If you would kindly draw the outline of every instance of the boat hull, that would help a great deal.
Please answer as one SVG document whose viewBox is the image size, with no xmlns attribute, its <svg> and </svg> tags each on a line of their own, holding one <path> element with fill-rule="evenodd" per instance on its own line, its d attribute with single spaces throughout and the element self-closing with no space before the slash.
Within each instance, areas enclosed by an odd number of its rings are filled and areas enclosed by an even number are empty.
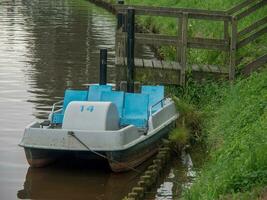
<svg viewBox="0 0 267 200">
<path fill-rule="evenodd" d="M 146 140 L 130 148 L 125 150 L 119 151 L 108 152 L 107 155 L 109 159 L 109 164 L 113 172 L 119 172 L 128 171 L 136 167 L 144 162 L 149 158 L 158 152 L 158 150 L 162 142 L 161 139 L 166 138 L 171 129 L 174 127 L 174 123 L 172 123 L 167 126 L 161 130 L 158 134 L 154 135 Z"/>
<path fill-rule="evenodd" d="M 69 151 L 63 150 L 65 151 L 47 149 L 29 148 L 24 148 L 26 156 L 28 162 L 31 167 L 44 167 L 50 164 L 64 156 L 64 159 L 69 159 L 74 157 L 83 160 L 91 160 L 104 159 L 105 156 L 107 158 L 110 167 L 113 172 L 119 172 L 128 171 L 136 167 L 141 164 L 156 153 L 157 153 L 159 147 L 161 142 L 161 139 L 167 137 L 168 133 L 172 128 L 174 124 L 170 124 L 164 128 L 157 134 L 148 138 L 142 142 L 128 149 L 117 151 L 97 151 L 97 154 L 101 154 L 102 156 L 97 155 L 91 151 Z"/>
<path fill-rule="evenodd" d="M 54 162 L 62 153 L 57 151 L 45 149 L 28 148 L 24 148 L 25 154 L 28 162 L 31 167 L 43 167 L 48 165 Z"/>
<path fill-rule="evenodd" d="M 28 162 L 31 167 L 37 168 L 44 167 L 60 159 L 64 160 L 62 161 L 68 162 L 73 159 L 86 160 L 95 160 L 104 159 L 91 152 L 87 151 L 76 151 L 56 150 L 47 149 L 29 148 L 24 148 L 25 154 Z M 104 155 L 105 155 L 105 152 L 97 152 Z"/>
</svg>

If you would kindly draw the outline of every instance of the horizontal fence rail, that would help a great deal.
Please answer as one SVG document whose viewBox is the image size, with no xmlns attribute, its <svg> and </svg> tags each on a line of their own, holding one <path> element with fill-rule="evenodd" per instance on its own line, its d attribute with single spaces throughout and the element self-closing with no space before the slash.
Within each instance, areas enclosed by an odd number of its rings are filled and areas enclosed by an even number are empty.
<svg viewBox="0 0 267 200">
<path fill-rule="evenodd" d="M 238 37 L 241 37 L 254 31 L 260 27 L 267 24 L 267 16 L 257 21 L 251 25 L 245 28 L 239 32 L 238 33 Z"/>
<path fill-rule="evenodd" d="M 156 46 L 171 46 L 176 49 L 177 57 L 176 62 L 171 62 L 171 64 L 167 64 L 167 62 L 152 60 L 151 62 L 144 59 L 134 59 L 135 65 L 141 67 L 168 69 L 175 69 L 180 71 L 179 76 L 180 84 L 185 84 L 185 73 L 189 68 L 187 54 L 188 49 L 201 49 L 221 51 L 221 52 L 225 53 L 226 57 L 223 70 L 221 66 L 203 65 L 205 67 L 197 67 L 197 65 L 191 65 L 191 70 L 212 72 L 225 74 L 228 73 L 230 80 L 234 80 L 237 61 L 237 51 L 241 48 L 245 46 L 263 35 L 267 33 L 267 15 L 241 30 L 238 30 L 239 21 L 267 5 L 267 0 L 247 0 L 225 11 L 181 8 L 151 7 L 149 6 L 130 6 L 119 4 L 114 6 L 118 16 L 121 20 L 118 24 L 118 28 L 116 32 L 116 57 L 117 63 L 126 65 L 127 61 L 126 57 L 127 53 L 127 38 L 129 33 L 125 32 L 128 26 L 126 23 L 127 13 L 129 9 L 134 10 L 134 15 L 142 15 L 164 17 L 176 18 L 178 30 L 177 35 L 168 35 L 149 33 L 134 33 L 134 39 L 137 43 Z M 214 21 L 223 21 L 223 39 L 212 38 L 193 37 L 188 34 L 189 22 L 192 19 Z M 266 54 L 255 61 L 244 67 L 249 70 L 266 60 Z M 228 67 L 226 72 L 226 66 Z"/>
<path fill-rule="evenodd" d="M 267 64 L 267 54 L 266 54 L 262 56 L 253 61 L 247 65 L 242 69 L 241 73 L 246 76 L 250 75 L 253 71 L 255 71 L 261 67 L 262 65 Z"/>
<path fill-rule="evenodd" d="M 197 19 L 203 19 L 219 21 L 229 20 L 232 17 L 223 11 L 213 11 L 198 9 L 177 8 L 156 7 L 144 6 L 132 6 L 131 4 L 130 8 L 134 9 L 136 15 L 149 15 L 154 16 L 169 17 L 173 17 L 177 18 L 178 17 L 182 17 L 183 13 L 187 13 L 188 14 L 188 18 Z M 115 5 L 115 9 L 116 9 L 118 13 L 126 14 L 127 9 L 130 7 L 126 5 Z"/>
</svg>

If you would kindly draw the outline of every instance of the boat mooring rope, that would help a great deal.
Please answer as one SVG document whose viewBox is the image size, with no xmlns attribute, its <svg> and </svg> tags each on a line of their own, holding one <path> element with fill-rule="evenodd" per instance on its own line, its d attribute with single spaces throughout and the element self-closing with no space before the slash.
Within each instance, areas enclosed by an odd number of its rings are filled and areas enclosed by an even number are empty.
<svg viewBox="0 0 267 200">
<path fill-rule="evenodd" d="M 93 153 L 103 158 L 116 163 L 122 165 L 127 168 L 131 170 L 136 172 L 137 173 L 142 173 L 142 172 L 126 164 L 122 163 L 120 163 L 120 162 L 113 159 L 109 158 L 106 156 L 102 154 L 91 149 L 89 149 L 91 148 L 87 146 L 89 145 L 87 145 L 77 137 L 73 131 L 69 131 L 68 134 L 74 138 L 88 150 Z"/>
</svg>

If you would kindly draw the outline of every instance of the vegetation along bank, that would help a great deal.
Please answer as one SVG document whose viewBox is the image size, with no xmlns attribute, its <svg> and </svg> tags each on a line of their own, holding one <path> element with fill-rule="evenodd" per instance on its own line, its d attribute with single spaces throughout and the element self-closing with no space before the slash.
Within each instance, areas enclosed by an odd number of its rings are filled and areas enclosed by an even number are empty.
<svg viewBox="0 0 267 200">
<path fill-rule="evenodd" d="M 220 199 L 262 199 L 267 198 L 267 133 L 267 70 L 264 69 L 259 72 L 255 72 L 248 78 L 244 78 L 240 77 L 233 83 L 222 81 L 210 81 L 200 84 L 196 83 L 190 79 L 190 74 L 188 77 L 186 86 L 182 88 L 181 87 L 169 88 L 169 93 L 174 96 L 178 109 L 183 114 L 179 122 L 179 128 L 173 131 L 170 137 L 171 140 L 176 141 L 177 148 L 181 148 L 191 140 L 204 143 L 208 152 L 208 157 L 204 166 L 191 188 L 183 192 L 182 199 L 194 200 L 195 199 L 207 200 Z M 174 1 L 164 0 L 155 1 L 153 0 L 126 0 L 125 3 L 130 4 L 154 6 L 197 8 L 217 10 L 226 10 L 244 0 L 207 0 L 203 1 L 187 0 Z M 137 22 L 150 32 L 154 32 L 175 35 L 177 30 L 176 24 L 176 20 L 157 17 L 138 17 Z M 238 52 L 238 68 L 242 69 L 243 66 L 259 56 L 267 52 L 267 38 L 265 34 Z M 221 25 L 215 22 L 205 22 L 197 20 L 190 20 L 189 35 L 193 36 L 210 37 L 222 37 L 223 32 Z M 188 62 L 195 63 L 203 63 L 222 64 L 224 57 L 220 53 L 215 51 L 195 50 L 190 50 Z M 248 26 L 251 22 L 264 17 L 267 12 L 267 8 L 259 10 L 250 16 L 243 19 L 239 25 L 238 29 Z M 175 60 L 175 49 L 160 47 L 159 54 L 165 59 Z M 109 3 L 115 3 L 115 0 L 105 0 Z M 267 68 L 266 65 L 261 68 Z"/>
</svg>

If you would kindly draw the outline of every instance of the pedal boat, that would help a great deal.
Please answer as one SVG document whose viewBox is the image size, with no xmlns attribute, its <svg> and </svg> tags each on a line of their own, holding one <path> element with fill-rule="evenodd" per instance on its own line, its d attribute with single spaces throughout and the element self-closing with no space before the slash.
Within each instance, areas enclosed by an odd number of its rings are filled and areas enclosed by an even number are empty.
<svg viewBox="0 0 267 200">
<path fill-rule="evenodd" d="M 42 167 L 47 165 L 63 156 L 74 156 L 80 159 L 106 159 L 114 172 L 127 171 L 134 168 L 139 165 L 157 152 L 162 139 L 167 137 L 171 129 L 175 126 L 175 122 L 178 117 L 174 102 L 169 98 L 164 98 L 164 86 L 141 86 L 141 93 L 128 93 L 121 91 L 114 91 L 110 85 L 91 85 L 88 90 L 66 90 L 64 100 L 54 104 L 48 120 L 41 122 L 33 122 L 25 128 L 24 135 L 19 145 L 24 148 L 28 163 L 33 167 Z"/>
</svg>

